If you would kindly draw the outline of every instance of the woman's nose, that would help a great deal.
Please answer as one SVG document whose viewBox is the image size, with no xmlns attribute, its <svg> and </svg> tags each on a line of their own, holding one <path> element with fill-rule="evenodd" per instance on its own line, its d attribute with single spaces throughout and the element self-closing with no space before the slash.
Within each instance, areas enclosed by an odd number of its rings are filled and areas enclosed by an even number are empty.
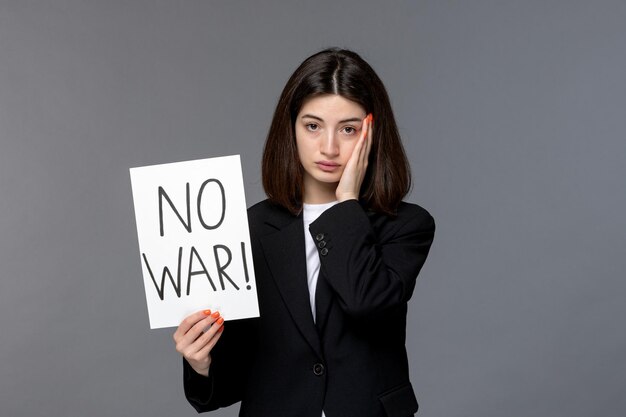
<svg viewBox="0 0 626 417">
<path fill-rule="evenodd" d="M 326 135 L 325 135 L 321 142 L 321 153 L 328 156 L 334 156 L 338 155 L 339 151 L 339 146 L 338 148 L 337 140 L 333 132 L 330 132 Z"/>
</svg>

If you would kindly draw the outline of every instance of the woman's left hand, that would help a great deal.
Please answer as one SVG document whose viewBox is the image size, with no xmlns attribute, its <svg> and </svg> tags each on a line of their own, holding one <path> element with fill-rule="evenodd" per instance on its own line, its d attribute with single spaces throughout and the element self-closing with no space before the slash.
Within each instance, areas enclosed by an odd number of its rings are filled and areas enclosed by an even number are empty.
<svg viewBox="0 0 626 417">
<path fill-rule="evenodd" d="M 351 156 L 343 172 L 340 180 L 336 189 L 336 197 L 339 202 L 354 199 L 358 200 L 361 186 L 364 179 L 368 164 L 368 159 L 372 142 L 372 129 L 373 117 L 371 113 L 364 118 L 363 123 L 362 134 L 354 148 Z"/>
</svg>

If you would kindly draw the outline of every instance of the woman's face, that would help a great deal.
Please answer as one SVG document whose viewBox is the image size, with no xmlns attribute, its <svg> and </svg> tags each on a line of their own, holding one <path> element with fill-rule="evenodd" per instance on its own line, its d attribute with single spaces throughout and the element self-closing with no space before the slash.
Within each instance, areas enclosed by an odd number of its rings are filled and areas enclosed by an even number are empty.
<svg viewBox="0 0 626 417">
<path fill-rule="evenodd" d="M 313 97 L 305 101 L 297 116 L 295 123 L 296 142 L 300 161 L 304 169 L 304 189 L 303 202 L 308 203 L 323 203 L 335 200 L 335 190 L 346 165 L 361 134 L 361 129 L 366 113 L 364 108 L 357 103 L 338 95 L 328 94 Z"/>
</svg>

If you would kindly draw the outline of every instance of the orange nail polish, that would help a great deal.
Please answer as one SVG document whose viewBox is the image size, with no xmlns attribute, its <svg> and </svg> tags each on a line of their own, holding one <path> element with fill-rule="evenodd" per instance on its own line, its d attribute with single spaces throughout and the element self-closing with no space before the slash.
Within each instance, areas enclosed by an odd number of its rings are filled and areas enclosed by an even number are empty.
<svg viewBox="0 0 626 417">
<path fill-rule="evenodd" d="M 216 311 L 210 315 L 214 318 L 218 318 L 220 315 L 221 314 L 217 311 Z"/>
<path fill-rule="evenodd" d="M 223 324 L 218 330 L 218 332 L 223 332 L 224 328 Z"/>
<path fill-rule="evenodd" d="M 224 323 L 224 319 L 225 318 L 221 317 L 215 322 L 219 325 L 223 324 Z"/>
<path fill-rule="evenodd" d="M 205 310 L 204 309 L 203 313 L 208 316 L 211 315 L 211 310 L 209 309 Z"/>
<path fill-rule="evenodd" d="M 369 120 L 371 124 L 373 121 L 373 115 L 371 112 L 369 115 Z"/>
</svg>

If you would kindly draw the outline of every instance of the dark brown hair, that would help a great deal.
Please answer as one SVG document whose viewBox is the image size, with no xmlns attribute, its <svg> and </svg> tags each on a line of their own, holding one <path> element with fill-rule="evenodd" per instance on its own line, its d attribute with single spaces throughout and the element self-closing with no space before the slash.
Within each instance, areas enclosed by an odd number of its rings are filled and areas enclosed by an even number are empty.
<svg viewBox="0 0 626 417">
<path fill-rule="evenodd" d="M 367 113 L 372 113 L 374 117 L 372 147 L 370 152 L 368 169 L 360 191 L 360 201 L 367 209 L 393 215 L 399 203 L 408 192 L 411 185 L 410 168 L 400 138 L 386 90 L 382 82 L 370 65 L 354 52 L 336 48 L 330 48 L 317 53 L 306 59 L 295 71 L 289 79 L 280 96 L 265 143 L 262 162 L 262 180 L 264 189 L 270 201 L 284 207 L 295 215 L 302 210 L 303 168 L 299 160 L 295 136 L 295 120 L 304 102 L 311 97 L 326 94 L 337 94 L 361 105 Z"/>
</svg>

